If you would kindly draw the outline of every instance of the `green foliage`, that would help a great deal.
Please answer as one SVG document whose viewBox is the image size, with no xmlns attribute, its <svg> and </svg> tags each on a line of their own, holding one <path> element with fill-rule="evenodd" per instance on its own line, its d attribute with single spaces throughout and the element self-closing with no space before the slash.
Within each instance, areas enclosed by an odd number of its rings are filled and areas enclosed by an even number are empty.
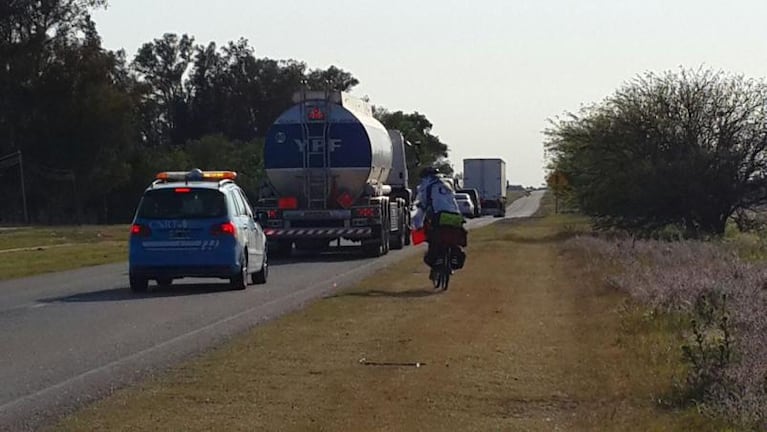
<svg viewBox="0 0 767 432">
<path fill-rule="evenodd" d="M 668 225 L 681 225 L 688 235 L 723 234 L 727 220 L 737 209 L 750 207 L 765 201 L 767 132 L 767 86 L 763 82 L 706 70 L 683 70 L 677 73 L 668 72 L 660 75 L 650 73 L 637 77 L 604 101 L 555 121 L 547 131 L 547 151 L 551 159 L 551 167 L 567 176 L 577 204 L 582 211 L 596 219 L 598 226 L 623 228 L 636 232 L 650 232 Z"/>
<path fill-rule="evenodd" d="M 12 0 L 0 3 L 0 157 L 21 150 L 23 156 L 27 194 L 32 222 L 51 223 L 128 222 L 142 191 L 158 171 L 198 168 L 237 170 L 238 180 L 253 200 L 263 177 L 263 139 L 273 121 L 292 104 L 293 93 L 301 89 L 348 91 L 360 82 L 350 73 L 333 65 L 325 69 L 310 69 L 301 61 L 258 58 L 247 40 L 241 39 L 218 48 L 214 43 L 198 46 L 192 36 L 168 33 L 143 45 L 131 60 L 122 52 L 105 51 L 89 14 L 95 8 L 106 6 L 106 0 Z M 0 166 L 0 222 L 22 222 L 22 204 L 18 166 Z M 402 115 L 413 141 L 425 143 L 417 149 L 429 161 L 447 157 L 447 148 L 430 132 L 432 125 L 422 114 Z"/>
<path fill-rule="evenodd" d="M 406 156 L 408 163 L 408 169 L 411 186 L 415 186 L 418 182 L 419 171 L 423 166 L 434 165 L 447 174 L 453 173 L 450 163 L 447 159 L 449 150 L 448 146 L 442 142 L 439 138 L 431 133 L 433 125 L 424 114 L 416 112 L 408 114 L 401 111 L 391 112 L 383 108 L 376 108 L 373 115 L 388 129 L 400 130 L 405 138 L 411 145 L 406 147 Z"/>
</svg>

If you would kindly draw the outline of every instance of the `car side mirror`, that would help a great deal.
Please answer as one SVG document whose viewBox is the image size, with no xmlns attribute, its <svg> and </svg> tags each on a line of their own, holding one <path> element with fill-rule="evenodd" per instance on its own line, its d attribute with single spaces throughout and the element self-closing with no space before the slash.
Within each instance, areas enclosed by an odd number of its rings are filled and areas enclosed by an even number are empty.
<svg viewBox="0 0 767 432">
<path fill-rule="evenodd" d="M 255 218 L 258 223 L 263 227 L 267 226 L 268 220 L 268 214 L 265 212 L 257 212 Z"/>
</svg>

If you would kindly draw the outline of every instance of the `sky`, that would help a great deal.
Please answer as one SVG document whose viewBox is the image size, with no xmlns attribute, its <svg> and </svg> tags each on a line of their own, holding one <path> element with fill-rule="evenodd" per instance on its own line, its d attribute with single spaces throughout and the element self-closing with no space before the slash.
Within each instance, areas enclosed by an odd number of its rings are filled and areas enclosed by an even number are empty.
<svg viewBox="0 0 767 432">
<path fill-rule="evenodd" d="M 168 32 L 193 36 L 198 44 L 214 41 L 219 45 L 246 37 L 259 57 L 303 60 L 310 68 L 326 68 L 333 64 L 352 73 L 362 83 L 351 92 L 387 109 L 424 113 L 434 125 L 433 132 L 450 147 L 450 158 L 459 173 L 464 158 L 503 158 L 506 162 L 510 183 L 536 187 L 544 182 L 545 166 L 543 147 L 548 120 L 605 98 L 640 73 L 704 67 L 760 78 L 767 76 L 767 2 L 760 0 L 577 0 L 390 0 L 386 1 L 350 0 L 111 0 L 108 8 L 92 14 L 106 49 L 124 49 L 132 57 L 141 45 Z"/>
</svg>

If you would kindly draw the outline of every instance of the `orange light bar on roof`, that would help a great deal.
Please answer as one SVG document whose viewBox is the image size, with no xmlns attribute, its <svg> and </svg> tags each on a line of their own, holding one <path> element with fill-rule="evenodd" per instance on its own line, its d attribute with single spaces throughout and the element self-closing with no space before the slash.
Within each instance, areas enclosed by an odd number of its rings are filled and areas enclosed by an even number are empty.
<svg viewBox="0 0 767 432">
<path fill-rule="evenodd" d="M 156 175 L 156 180 L 171 181 L 181 181 L 185 180 L 188 173 L 187 172 L 173 171 L 171 172 L 161 172 Z"/>
<path fill-rule="evenodd" d="M 232 171 L 203 171 L 203 180 L 235 180 L 237 177 L 237 173 Z"/>
<path fill-rule="evenodd" d="M 207 171 L 193 170 L 188 172 L 180 171 L 159 172 L 156 176 L 156 180 L 167 181 L 165 182 L 178 181 L 208 181 L 235 180 L 237 177 L 237 173 L 233 171 Z"/>
</svg>

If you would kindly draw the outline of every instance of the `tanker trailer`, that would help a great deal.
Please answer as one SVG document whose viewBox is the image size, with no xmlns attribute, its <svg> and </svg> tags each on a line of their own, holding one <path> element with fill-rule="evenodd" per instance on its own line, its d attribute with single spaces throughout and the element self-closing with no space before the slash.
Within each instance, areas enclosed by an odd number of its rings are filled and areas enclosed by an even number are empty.
<svg viewBox="0 0 767 432">
<path fill-rule="evenodd" d="M 358 243 L 367 256 L 378 256 L 388 253 L 390 248 L 400 248 L 407 242 L 409 221 L 409 200 L 401 193 L 391 194 L 400 187 L 386 184 L 393 167 L 392 138 L 384 126 L 373 117 L 371 107 L 365 102 L 340 92 L 304 92 L 294 95 L 295 104 L 280 116 L 267 131 L 264 149 L 264 165 L 267 179 L 258 202 L 258 210 L 268 216 L 264 229 L 272 256 L 289 256 L 294 244 L 297 249 L 322 250 L 328 248 L 334 240 L 340 247 L 342 239 Z M 404 160 L 404 149 L 396 154 Z"/>
</svg>

